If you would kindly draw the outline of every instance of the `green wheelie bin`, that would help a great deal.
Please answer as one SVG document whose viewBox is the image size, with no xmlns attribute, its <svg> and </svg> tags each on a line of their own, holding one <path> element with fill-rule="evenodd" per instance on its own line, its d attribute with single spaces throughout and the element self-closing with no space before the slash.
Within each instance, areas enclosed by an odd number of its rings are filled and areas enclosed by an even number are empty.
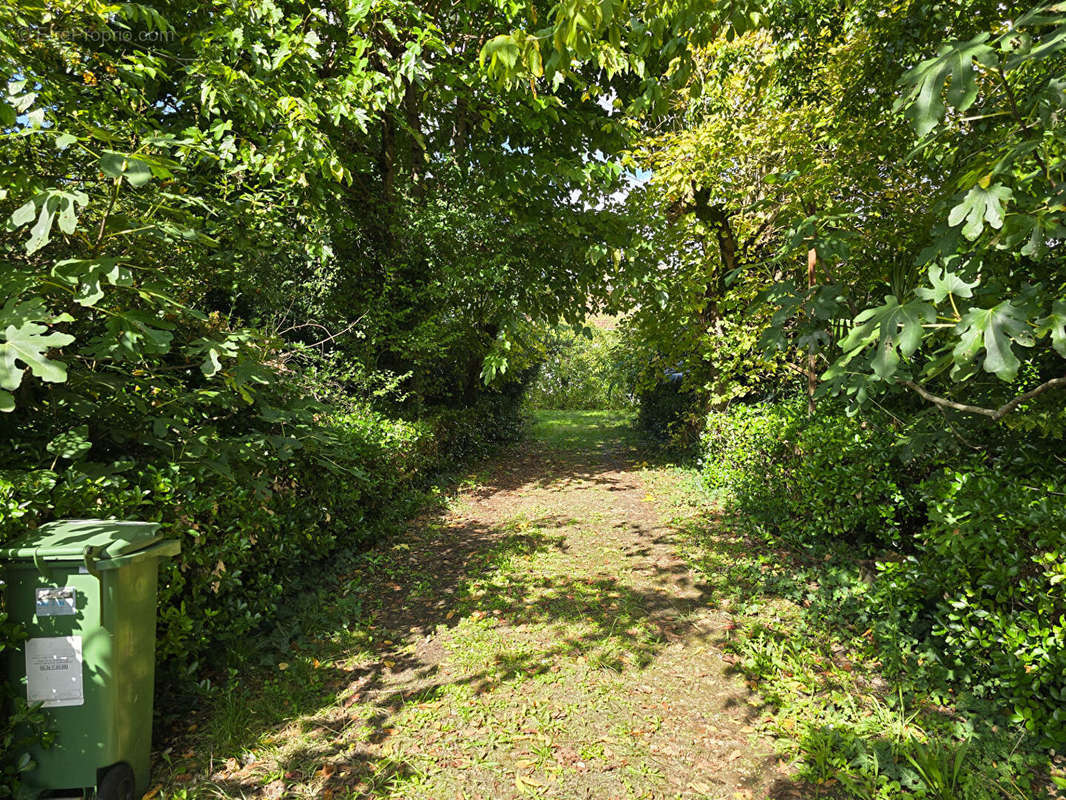
<svg viewBox="0 0 1066 800">
<path fill-rule="evenodd" d="M 4 604 L 11 620 L 25 626 L 29 638 L 8 659 L 6 675 L 32 703 L 42 702 L 56 737 L 52 747 L 35 749 L 31 754 L 36 766 L 22 777 L 28 796 L 94 796 L 102 800 L 131 800 L 144 794 L 149 778 L 155 659 L 156 593 L 159 561 L 179 554 L 180 543 L 163 538 L 156 523 L 103 520 L 67 520 L 48 524 L 0 547 L 0 571 L 4 584 Z"/>
</svg>

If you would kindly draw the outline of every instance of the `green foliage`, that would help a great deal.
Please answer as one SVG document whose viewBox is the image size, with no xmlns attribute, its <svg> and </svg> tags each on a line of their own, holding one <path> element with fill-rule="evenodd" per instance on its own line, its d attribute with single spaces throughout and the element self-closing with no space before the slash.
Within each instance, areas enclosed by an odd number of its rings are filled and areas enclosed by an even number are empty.
<svg viewBox="0 0 1066 800">
<path fill-rule="evenodd" d="M 902 616 L 891 626 L 915 642 L 915 650 L 893 665 L 915 681 L 927 677 L 964 688 L 980 697 L 993 698 L 1013 709 L 1013 721 L 1057 746 L 1066 739 L 1066 715 L 1063 704 L 1066 669 L 1066 587 L 1066 556 L 1062 534 L 1066 521 L 1061 475 L 1045 474 L 1035 465 L 1024 462 L 1004 469 L 976 463 L 937 472 L 919 487 L 930 520 L 915 537 L 913 552 L 899 560 L 883 563 L 872 599 Z M 936 658 L 925 659 L 926 649 L 932 649 Z"/>
<path fill-rule="evenodd" d="M 1049 468 L 1047 451 L 1014 448 L 960 460 L 945 443 L 921 442 L 919 431 L 894 428 L 887 419 L 858 421 L 839 412 L 807 416 L 799 402 L 736 408 L 710 417 L 704 444 L 703 478 L 725 506 L 739 512 L 764 535 L 803 551 L 846 559 L 869 558 L 876 571 L 830 599 L 823 612 L 847 619 L 849 626 L 869 627 L 876 640 L 879 656 L 889 673 L 907 684 L 947 695 L 947 689 L 1011 709 L 1011 719 L 1051 746 L 1060 748 L 1066 737 L 1062 708 L 1066 652 L 1066 558 L 1061 533 L 1066 520 L 1061 469 Z"/>
<path fill-rule="evenodd" d="M 443 467 L 461 459 L 467 460 L 485 455 L 497 444 L 520 440 L 530 421 L 522 406 L 524 383 L 512 383 L 507 390 L 487 393 L 472 408 L 440 410 L 426 421 L 431 431 L 434 444 L 431 451 L 431 457 L 438 460 Z"/>
<path fill-rule="evenodd" d="M 1048 791 L 1061 773 L 1060 759 L 1038 737 L 1008 719 L 1009 707 L 999 698 L 980 699 L 962 691 L 946 691 L 918 672 L 886 670 L 885 657 L 893 655 L 902 639 L 881 627 L 895 612 L 871 593 L 879 587 L 875 565 L 835 539 L 820 548 L 795 548 L 755 526 L 729 502 L 714 502 L 701 488 L 699 475 L 680 470 L 652 487 L 675 497 L 675 508 L 686 509 L 680 521 L 689 532 L 687 553 L 716 607 L 729 616 L 719 643 L 731 668 L 743 675 L 764 713 L 755 724 L 772 732 L 781 756 L 794 765 L 790 775 L 801 792 L 845 798 L 958 798 L 962 800 L 1049 800 L 1056 795 Z"/>
<path fill-rule="evenodd" d="M 1064 14 L 1061 2 L 1022 10 L 995 3 L 781 1 L 769 4 L 763 30 L 712 38 L 692 48 L 689 74 L 666 113 L 631 150 L 634 169 L 650 170 L 650 179 L 628 196 L 634 236 L 619 251 L 621 271 L 611 302 L 632 313 L 643 414 L 661 429 L 712 408 L 702 446 L 705 480 L 729 510 L 768 541 L 810 559 L 839 558 L 848 563 L 805 601 L 835 629 L 870 628 L 883 661 L 898 679 L 946 701 L 949 692 L 1005 707 L 1047 747 L 1066 740 L 1061 718 L 1063 632 L 1061 460 L 1064 408 L 1062 225 Z M 810 730 L 806 753 L 825 762 L 812 778 L 835 779 L 862 796 L 892 796 L 890 786 L 941 796 L 984 796 L 978 781 L 955 780 L 976 751 L 895 749 L 878 762 L 866 739 L 831 730 Z M 861 773 L 870 783 L 844 783 L 842 775 Z M 895 771 L 893 779 L 876 777 L 879 763 Z"/>
<path fill-rule="evenodd" d="M 628 201 L 638 220 L 625 254 L 617 301 L 633 303 L 653 346 L 696 361 L 687 371 L 691 383 L 723 398 L 754 372 L 767 376 L 780 365 L 815 374 L 820 393 L 847 397 L 853 413 L 887 395 L 908 390 L 933 403 L 999 419 L 1018 413 L 1046 431 L 1056 430 L 1053 394 L 1063 373 L 1055 309 L 1062 301 L 1061 215 L 1063 30 L 1066 12 L 1061 4 L 1044 5 L 1004 21 L 1004 7 L 991 3 L 851 3 L 847 5 L 781 0 L 766 19 L 766 28 L 731 39 L 721 35 L 693 50 L 690 74 L 665 121 L 631 150 L 635 166 L 653 171 L 649 183 Z M 710 344 L 735 337 L 730 325 L 760 339 L 766 357 L 747 352 L 740 361 Z M 1031 402 L 1011 405 L 1011 400 L 1039 388 Z"/>
<path fill-rule="evenodd" d="M 31 0 L 0 9 L 0 425 L 0 536 L 61 516 L 113 515 L 161 520 L 187 547 L 165 584 L 162 652 L 177 674 L 197 675 L 196 657 L 268 620 L 289 587 L 283 577 L 373 533 L 408 506 L 426 472 L 518 433 L 520 396 L 542 351 L 534 333 L 563 321 L 575 327 L 592 311 L 630 312 L 621 345 L 580 350 L 588 370 L 546 368 L 543 403 L 614 403 L 586 380 L 611 361 L 649 430 L 689 442 L 708 410 L 792 393 L 800 380 L 847 399 L 851 419 L 789 406 L 711 426 L 708 442 L 727 454 L 710 478 L 767 529 L 808 550 L 830 542 L 896 553 L 902 595 L 885 606 L 938 622 L 899 639 L 941 652 L 949 640 L 974 652 L 974 678 L 936 656 L 950 681 L 1011 698 L 1020 719 L 1057 732 L 1052 690 L 1031 676 L 1057 646 L 1060 586 L 1029 560 L 1053 553 L 1035 529 L 1058 524 L 1055 509 L 1034 507 L 1001 443 L 1006 428 L 1043 453 L 1066 428 L 1060 390 L 1066 353 L 1066 292 L 1062 271 L 1066 10 L 1059 2 L 1014 15 L 1000 2 L 766 0 L 762 3 L 482 2 L 434 5 L 348 0 L 321 9 L 283 0 L 161 4 Z M 1024 597 L 974 584 L 978 613 L 943 611 L 932 553 L 973 570 L 986 560 L 981 531 L 1004 528 L 1007 567 Z M 977 471 L 957 446 L 921 443 L 957 426 L 959 412 L 991 417 L 1001 427 L 973 429 L 999 447 Z M 974 493 L 1002 480 L 1009 520 L 1001 525 Z M 942 535 L 952 525 L 973 535 L 973 550 L 951 550 Z M 1017 665 L 986 652 L 990 640 L 1018 644 Z M 1010 629 L 1001 612 L 1004 594 L 1025 625 Z M 930 424 L 918 401 L 944 409 L 942 423 Z"/>
<path fill-rule="evenodd" d="M 624 384 L 625 376 L 621 371 L 622 358 L 620 337 L 615 329 L 592 326 L 579 329 L 561 328 L 551 333 L 545 346 L 546 354 L 528 394 L 530 405 L 536 409 L 565 410 L 624 410 L 632 406 L 633 401 Z"/>
<path fill-rule="evenodd" d="M 160 521 L 167 533 L 182 540 L 184 554 L 178 563 L 164 569 L 160 598 L 159 657 L 165 669 L 194 676 L 198 661 L 213 647 L 234 641 L 271 619 L 296 578 L 311 564 L 342 546 L 356 545 L 380 532 L 383 523 L 402 511 L 420 467 L 420 441 L 426 434 L 407 424 L 391 422 L 364 408 L 331 418 L 285 458 L 251 440 L 217 443 L 234 449 L 221 476 L 219 464 L 161 460 L 134 465 L 79 462 L 65 467 L 0 473 L 20 508 L 19 518 L 1 520 L 7 536 L 50 519 L 76 517 L 90 508 L 96 516 Z"/>
<path fill-rule="evenodd" d="M 930 218 L 930 236 L 916 238 L 908 255 L 915 271 L 928 272 L 931 287 L 919 280 L 896 281 L 897 292 L 883 304 L 855 315 L 849 333 L 838 341 L 840 352 L 824 375 L 829 392 L 843 392 L 859 404 L 888 385 L 935 381 L 947 398 L 966 403 L 990 395 L 995 398 L 991 411 L 1009 399 L 1000 386 L 1018 382 L 1021 364 L 1029 364 L 1044 381 L 1056 379 L 1064 368 L 1049 323 L 1063 291 L 1061 272 L 1055 269 L 1058 232 L 1061 228 L 1057 201 L 1064 132 L 1060 116 L 1051 109 L 1060 107 L 1064 10 L 1060 3 L 1021 14 L 1010 23 L 940 47 L 938 55 L 911 68 L 899 81 L 905 90 L 894 106 L 905 111 L 922 139 L 909 155 L 899 154 L 898 168 L 926 170 L 935 163 L 948 169 L 930 184 L 921 201 Z M 982 373 L 996 376 L 1000 384 L 989 386 Z M 830 254 L 830 260 L 847 259 L 850 251 Z M 1015 394 L 1034 387 L 1021 383 Z"/>
<path fill-rule="evenodd" d="M 762 357 L 755 333 L 727 318 L 717 321 L 717 335 L 709 338 L 698 325 L 681 327 L 674 338 L 665 338 L 672 324 L 685 324 L 688 315 L 683 302 L 649 313 L 640 308 L 626 319 L 620 329 L 619 359 L 615 370 L 621 383 L 633 396 L 638 409 L 637 424 L 644 433 L 680 453 L 691 453 L 697 444 L 709 407 L 721 407 L 736 398 L 754 393 L 775 391 L 781 376 L 775 359 Z"/>
<path fill-rule="evenodd" d="M 0 760 L 0 797 L 12 797 L 22 773 L 33 769 L 34 763 L 26 751 L 27 747 L 36 742 L 50 743 L 53 734 L 48 730 L 44 713 L 39 708 L 29 707 L 24 697 L 10 696 L 6 690 L 0 691 L 0 709 L 3 713 L 0 719 L 0 751 L 6 755 Z M 18 645 L 26 637 L 21 628 L 10 621 L 0 601 L 0 663 L 5 663 L 10 654 L 5 652 Z M 0 497 L 0 501 L 9 504 L 11 496 L 4 492 Z M 5 488 L 0 483 L 0 493 Z M 4 585 L 0 582 L 0 591 Z"/>
<path fill-rule="evenodd" d="M 834 541 L 857 551 L 899 546 L 922 512 L 913 488 L 922 476 L 923 465 L 891 430 L 869 420 L 861 421 L 830 412 L 809 417 L 804 403 L 797 400 L 785 403 L 734 407 L 726 413 L 710 414 L 703 440 L 704 472 L 709 487 L 727 500 L 735 501 L 762 527 L 800 548 L 820 547 Z"/>
<path fill-rule="evenodd" d="M 337 554 L 365 545 L 393 528 L 424 501 L 433 476 L 502 442 L 517 440 L 523 429 L 519 387 L 509 393 L 489 393 L 474 406 L 414 422 L 390 419 L 364 405 L 352 404 L 345 410 L 315 409 L 315 425 L 290 430 L 292 446 L 284 454 L 252 437 L 215 437 L 208 449 L 229 453 L 225 464 L 204 459 L 89 462 L 81 446 L 57 445 L 51 468 L 23 469 L 8 466 L 0 470 L 0 541 L 51 519 L 86 515 L 162 522 L 164 534 L 182 541 L 182 556 L 161 569 L 157 637 L 160 688 L 174 694 L 242 658 L 257 658 L 242 646 L 250 635 L 266 637 L 295 593 L 308 588 L 316 567 Z M 6 740 L 4 770 L 21 770 L 23 748 L 46 720 L 40 712 L 26 709 L 24 699 L 10 698 L 15 710 L 0 732 Z M 0 614 L 0 651 L 17 643 L 21 634 Z M 274 660 L 275 653 L 264 646 L 257 656 Z"/>
<path fill-rule="evenodd" d="M 45 311 L 43 301 L 38 297 L 16 305 L 15 299 L 9 299 L 0 312 L 0 323 L 3 327 L 3 342 L 0 349 L 0 411 L 11 411 L 14 407 L 14 398 L 11 392 L 19 388 L 27 371 L 43 381 L 55 383 L 66 380 L 66 364 L 48 358 L 46 354 L 49 349 L 61 347 L 75 341 L 71 335 L 60 333 L 47 333 L 48 325 L 71 320 L 68 316 L 51 314 Z"/>
<path fill-rule="evenodd" d="M 4 718 L 0 725 L 0 745 L 6 755 L 0 763 L 0 797 L 13 797 L 19 784 L 21 775 L 34 769 L 36 764 L 27 750 L 30 746 L 41 743 L 47 746 L 53 741 L 54 733 L 50 728 L 45 712 L 36 706 L 29 706 L 23 697 L 4 697 L 0 703 L 4 711 Z M 6 638 L 11 635 L 11 631 L 0 631 Z"/>
<path fill-rule="evenodd" d="M 526 24 L 511 31 L 497 35 L 484 44 L 479 58 L 490 76 L 503 85 L 540 79 L 552 84 L 583 74 L 624 75 L 639 88 L 628 110 L 632 115 L 664 105 L 669 90 L 683 83 L 691 71 L 689 43 L 700 43 L 721 32 L 730 38 L 760 24 L 763 3 L 739 0 L 711 4 L 663 2 L 634 3 L 622 2 L 599 3 L 588 0 L 569 0 L 549 6 L 546 12 L 530 5 L 528 15 L 534 25 L 543 17 L 542 27 L 529 31 Z"/>
<path fill-rule="evenodd" d="M 160 628 L 161 686 L 204 677 L 208 657 L 268 623 L 310 565 L 377 535 L 408 509 L 431 472 L 517 435 L 530 358 L 522 339 L 524 326 L 581 316 L 586 297 L 597 293 L 604 266 L 589 256 L 589 232 L 610 239 L 614 223 L 596 200 L 618 184 L 616 164 L 587 162 L 587 152 L 616 153 L 628 135 L 599 104 L 568 84 L 499 88 L 477 65 L 484 30 L 512 30 L 525 9 L 480 3 L 434 9 L 387 1 L 334 3 L 327 10 L 290 2 L 123 4 L 63 1 L 4 4 L 0 10 L 0 394 L 0 537 L 61 517 L 111 516 L 157 520 L 184 544 L 184 555 L 163 578 Z M 584 132 L 572 138 L 544 137 L 546 126 L 562 122 Z"/>
<path fill-rule="evenodd" d="M 701 413 L 699 398 L 691 392 L 685 390 L 680 376 L 670 374 L 658 382 L 641 390 L 637 396 L 638 406 L 637 424 L 640 430 L 656 441 L 663 443 L 680 453 L 687 453 L 693 443 Z"/>
</svg>

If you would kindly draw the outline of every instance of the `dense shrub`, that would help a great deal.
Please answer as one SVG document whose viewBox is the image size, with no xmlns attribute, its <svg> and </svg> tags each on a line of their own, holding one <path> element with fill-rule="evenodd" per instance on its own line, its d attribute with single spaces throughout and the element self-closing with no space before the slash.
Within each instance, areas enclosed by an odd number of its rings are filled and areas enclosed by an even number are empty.
<svg viewBox="0 0 1066 800">
<path fill-rule="evenodd" d="M 889 672 L 930 688 L 951 688 L 1011 709 L 1014 718 L 1050 742 L 1066 743 L 1066 482 L 1037 452 L 989 451 L 964 457 L 941 446 L 915 450 L 911 435 L 826 409 L 808 417 L 800 402 L 737 407 L 710 417 L 703 443 L 703 479 L 722 503 L 765 535 L 800 548 L 846 557 L 874 557 L 876 567 L 833 608 L 818 611 L 848 617 L 850 622 L 871 628 Z"/>
<path fill-rule="evenodd" d="M 30 708 L 23 698 L 15 698 L 8 708 L 4 708 L 4 716 L 0 718 L 0 793 L 0 797 L 9 797 L 18 785 L 20 774 L 31 766 L 31 761 L 25 751 L 28 746 L 37 741 L 48 741 L 52 734 L 45 729 L 43 712 L 39 709 Z M 5 611 L 0 605 L 0 669 L 6 669 L 7 650 L 19 644 L 24 638 L 23 630 L 9 620 Z M 0 693 L 0 706 L 5 705 L 6 698 Z"/>
<path fill-rule="evenodd" d="M 650 440 L 666 444 L 680 451 L 689 451 L 696 442 L 705 421 L 707 394 L 702 389 L 691 359 L 675 358 L 660 349 L 641 327 L 639 314 L 624 320 L 617 332 L 616 358 L 614 368 L 616 380 L 632 399 L 631 404 L 636 410 L 636 425 Z"/>
<path fill-rule="evenodd" d="M 524 382 L 532 375 L 528 373 L 521 379 L 499 390 L 484 393 L 474 408 L 438 410 L 427 421 L 432 435 L 429 440 L 429 458 L 445 463 L 482 456 L 493 446 L 501 443 L 517 441 L 521 436 L 529 420 L 522 403 Z"/>
<path fill-rule="evenodd" d="M 836 538 L 862 547 L 900 546 L 904 531 L 913 528 L 922 512 L 915 488 L 928 465 L 908 451 L 890 429 L 835 413 L 807 414 L 805 401 L 796 400 L 782 403 L 735 407 L 725 414 L 711 414 L 703 437 L 704 473 L 709 486 L 741 504 L 746 513 L 775 534 L 799 545 L 814 545 Z"/>
<path fill-rule="evenodd" d="M 1066 481 L 1032 470 L 1019 475 L 972 462 L 963 468 L 944 467 L 919 487 L 928 509 L 928 522 L 915 536 L 914 553 L 900 560 L 881 563 L 870 601 L 885 610 L 884 638 L 894 636 L 904 645 L 894 666 L 916 679 L 926 676 L 935 684 L 946 683 L 964 687 L 976 695 L 1008 702 L 1016 721 L 1060 744 L 1066 741 L 1066 504 L 1063 500 Z"/>
<path fill-rule="evenodd" d="M 637 427 L 654 440 L 666 443 L 680 451 L 687 451 L 697 439 L 702 417 L 700 409 L 705 407 L 696 393 L 688 390 L 678 376 L 667 374 L 654 383 L 640 387 L 637 396 Z"/>
<path fill-rule="evenodd" d="M 286 452 L 248 438 L 227 463 L 225 471 L 208 461 L 158 458 L 145 462 L 94 463 L 83 461 L 35 469 L 0 469 L 0 542 L 54 519 L 86 517 L 137 519 L 162 522 L 164 534 L 181 540 L 182 556 L 161 566 L 157 639 L 160 687 L 173 690 L 209 674 L 211 668 L 241 652 L 249 634 L 268 628 L 277 618 L 287 596 L 299 589 L 317 564 L 342 551 L 363 546 L 413 510 L 436 473 L 488 450 L 492 444 L 516 439 L 521 434 L 520 389 L 487 390 L 472 407 L 438 411 L 416 422 L 391 419 L 365 405 L 351 404 L 343 411 L 315 414 L 316 422 L 298 437 L 299 446 Z M 0 740 L 14 760 L 0 768 L 16 771 L 19 741 L 14 738 L 17 723 L 22 742 L 32 730 L 23 724 L 42 721 L 17 696 L 0 726 Z M 0 606 L 0 653 L 17 642 L 20 632 L 6 622 Z"/>
<path fill-rule="evenodd" d="M 313 563 L 341 550 L 365 543 L 410 510 L 430 472 L 484 451 L 492 442 L 515 438 L 519 431 L 518 414 L 499 399 L 467 409 L 446 411 L 426 421 L 415 423 L 388 419 L 365 407 L 331 417 L 286 460 L 271 452 L 252 450 L 236 473 L 225 477 L 204 464 L 163 461 L 139 465 L 137 469 L 100 470 L 99 465 L 75 464 L 63 470 L 0 471 L 0 494 L 19 510 L 0 519 L 3 539 L 53 519 L 91 516 L 163 522 L 165 533 L 183 541 L 182 557 L 162 567 L 158 653 L 164 669 L 192 671 L 205 652 L 242 639 L 248 632 L 272 618 L 286 589 Z"/>
</svg>

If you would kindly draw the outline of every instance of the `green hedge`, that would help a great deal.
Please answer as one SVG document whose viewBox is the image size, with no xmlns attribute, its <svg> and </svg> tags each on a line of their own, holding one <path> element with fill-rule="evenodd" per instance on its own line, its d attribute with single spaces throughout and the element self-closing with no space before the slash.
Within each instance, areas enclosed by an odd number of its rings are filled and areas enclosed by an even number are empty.
<svg viewBox="0 0 1066 800">
<path fill-rule="evenodd" d="M 921 504 L 915 486 L 930 469 L 927 459 L 915 459 L 890 430 L 840 413 L 821 413 L 809 418 L 803 400 L 784 403 L 734 407 L 727 413 L 710 415 L 703 438 L 704 474 L 710 488 L 735 500 L 760 523 L 797 546 L 813 546 L 836 538 L 863 548 L 900 544 L 905 532 L 920 524 Z"/>
<path fill-rule="evenodd" d="M 843 557 L 873 557 L 876 565 L 870 586 L 861 585 L 860 569 L 854 572 L 855 590 L 845 592 L 818 613 L 837 614 L 873 629 L 888 672 L 929 687 L 949 687 L 1012 709 L 1013 719 L 1060 748 L 1066 741 L 1066 480 L 1051 458 L 1021 454 L 1019 448 L 962 457 L 942 448 L 915 449 L 912 437 L 891 428 L 822 409 L 811 418 L 799 402 L 738 407 L 710 417 L 702 448 L 704 480 L 726 508 L 767 536 L 806 551 L 831 552 Z"/>
<path fill-rule="evenodd" d="M 674 380 L 661 376 L 656 383 L 640 388 L 637 393 L 637 427 L 651 438 L 680 453 L 690 454 L 699 437 L 706 408 L 699 394 L 686 388 L 678 375 Z"/>
<path fill-rule="evenodd" d="M 88 517 L 138 519 L 162 522 L 164 534 L 182 540 L 182 555 L 161 567 L 157 640 L 160 685 L 176 687 L 201 678 L 212 664 L 239 650 L 250 634 L 269 628 L 288 594 L 299 587 L 314 566 L 345 550 L 360 547 L 404 519 L 422 500 L 434 474 L 488 450 L 494 444 L 518 438 L 522 425 L 517 395 L 487 391 L 476 405 L 465 409 L 441 411 L 417 422 L 389 419 L 365 406 L 323 417 L 287 458 L 257 440 L 249 440 L 239 462 L 231 458 L 228 474 L 221 474 L 206 461 L 161 460 L 108 466 L 80 462 L 60 469 L 0 470 L 0 542 L 53 519 Z M 41 720 L 26 709 L 24 700 L 15 696 L 0 723 L 0 741 L 5 751 L 0 767 L 0 797 L 13 790 L 19 757 L 14 724 Z M 0 651 L 16 645 L 21 633 L 7 622 L 0 606 Z"/>
<path fill-rule="evenodd" d="M 289 579 L 342 546 L 352 546 L 369 538 L 391 509 L 385 503 L 400 506 L 409 494 L 427 433 L 419 426 L 390 421 L 366 410 L 332 418 L 322 429 L 321 440 L 308 440 L 286 460 L 258 447 L 247 454 L 238 478 L 222 476 L 201 462 L 158 461 L 96 476 L 82 464 L 63 470 L 4 471 L 0 476 L 0 494 L 21 506 L 19 517 L 4 519 L 3 533 L 12 536 L 52 519 L 94 517 L 161 521 L 165 534 L 182 540 L 182 557 L 164 566 L 161 576 L 158 650 L 161 663 L 168 669 L 190 670 L 209 648 L 239 640 L 273 614 Z"/>
<path fill-rule="evenodd" d="M 1013 474 L 992 466 L 975 464 L 965 469 L 942 468 L 920 486 L 928 511 L 928 521 L 915 538 L 912 554 L 879 565 L 879 576 L 870 601 L 885 610 L 882 638 L 892 636 L 914 648 L 904 650 L 896 665 L 912 675 L 963 687 L 977 695 L 1002 701 L 1012 707 L 1014 720 L 1061 746 L 1066 741 L 1066 501 L 1066 482 L 1061 475 Z"/>
</svg>

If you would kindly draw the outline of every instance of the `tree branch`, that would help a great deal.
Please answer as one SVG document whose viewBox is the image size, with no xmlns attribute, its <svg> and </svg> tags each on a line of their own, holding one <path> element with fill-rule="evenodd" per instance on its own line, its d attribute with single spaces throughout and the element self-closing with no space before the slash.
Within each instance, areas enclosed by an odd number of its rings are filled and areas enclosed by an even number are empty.
<svg viewBox="0 0 1066 800">
<path fill-rule="evenodd" d="M 107 223 L 116 203 L 119 194 L 121 183 L 121 176 L 114 179 L 109 203 L 101 219 L 96 239 L 92 247 L 92 251 L 94 256 L 98 253 L 103 241 L 105 235 Z"/>
<path fill-rule="evenodd" d="M 998 66 L 997 71 L 1007 98 L 1012 116 L 1025 134 L 1032 135 L 1032 130 L 1020 112 L 1016 100 L 1014 92 L 1002 67 Z M 1034 148 L 1033 155 L 1045 177 L 1052 186 L 1058 186 L 1052 178 L 1047 165 L 1038 149 Z"/>
<path fill-rule="evenodd" d="M 932 394 L 923 387 L 911 381 L 903 381 L 901 384 L 911 389 L 928 401 L 942 407 L 989 417 L 993 422 L 997 422 L 1010 413 L 1023 403 L 1049 390 L 1060 387 L 1066 387 L 1066 376 L 1049 380 L 1033 389 L 1014 398 L 998 408 L 994 409 L 960 403 Z"/>
<path fill-rule="evenodd" d="M 317 323 L 306 323 L 292 326 L 278 333 L 279 336 L 285 333 L 308 327 L 317 328 L 327 332 L 327 336 L 311 344 L 303 346 L 306 348 L 314 348 L 328 343 L 344 335 L 349 332 L 362 322 L 366 315 L 364 314 L 353 321 L 343 329 L 335 333 L 329 334 L 326 327 Z M 303 348 L 298 347 L 281 353 L 275 356 L 276 360 L 283 362 Z"/>
</svg>

